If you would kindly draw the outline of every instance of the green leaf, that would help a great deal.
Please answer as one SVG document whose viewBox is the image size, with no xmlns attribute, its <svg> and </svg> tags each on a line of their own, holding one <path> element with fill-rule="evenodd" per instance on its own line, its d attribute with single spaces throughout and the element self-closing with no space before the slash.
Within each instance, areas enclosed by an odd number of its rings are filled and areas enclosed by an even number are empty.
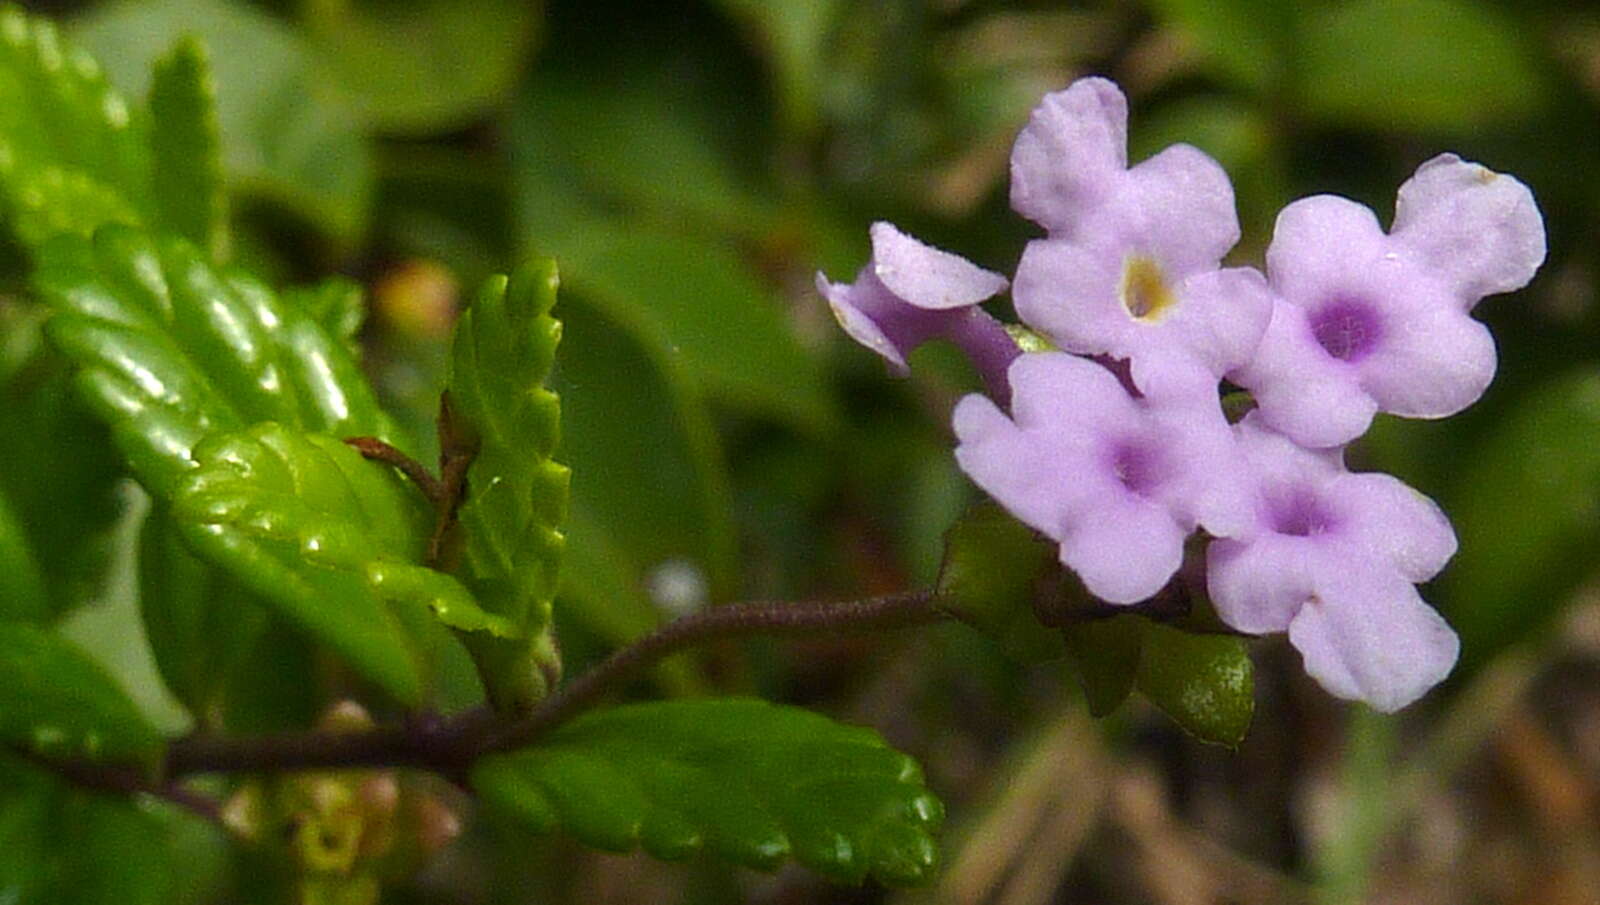
<svg viewBox="0 0 1600 905">
<path fill-rule="evenodd" d="M 73 35 L 95 53 L 117 85 L 132 96 L 143 96 L 150 86 L 152 65 L 181 34 L 194 34 L 209 48 L 214 68 L 223 160 L 231 191 L 278 203 L 340 240 L 355 241 L 366 228 L 366 211 L 374 179 L 373 164 L 353 107 L 323 79 L 303 38 L 281 22 L 244 4 L 214 0 L 127 0 L 98 7 L 73 23 Z"/>
<path fill-rule="evenodd" d="M 162 740 L 111 677 L 70 642 L 41 627 L 18 623 L 0 623 L 0 741 L 57 758 L 153 758 Z"/>
<path fill-rule="evenodd" d="M 584 299 L 569 292 L 563 296 L 563 352 L 555 384 L 561 397 L 563 460 L 572 468 L 571 531 L 562 594 L 576 605 L 568 611 L 609 641 L 621 642 L 653 626 L 659 615 L 645 593 L 651 575 L 664 566 L 687 567 L 704 575 L 713 599 L 728 599 L 737 572 L 730 491 L 720 447 L 704 402 L 678 363 L 618 327 Z M 613 632 L 634 625 L 637 631 L 618 637 Z"/>
<path fill-rule="evenodd" d="M 304 726 L 316 718 L 316 688 L 304 681 L 261 681 L 265 672 L 289 677 L 310 675 L 314 669 L 313 649 L 304 638 L 289 631 L 273 608 L 224 572 L 195 557 L 184 543 L 164 506 L 148 516 L 142 526 L 138 561 L 141 616 L 154 661 L 168 689 L 205 728 L 216 731 L 261 732 Z"/>
<path fill-rule="evenodd" d="M 188 35 L 154 65 L 148 103 L 150 108 L 153 193 L 162 226 L 205 249 L 214 260 L 224 257 L 227 247 L 227 212 L 222 167 L 220 130 L 216 110 L 216 88 L 209 58 L 202 43 Z"/>
<path fill-rule="evenodd" d="M 1531 45 L 1525 42 L 1517 21 L 1471 0 L 1355 0 L 1319 7 L 1304 15 L 1299 29 L 1298 113 L 1332 122 L 1400 132 L 1432 131 L 1467 132 L 1528 118 L 1542 105 L 1544 81 Z"/>
<path fill-rule="evenodd" d="M 216 434 L 195 450 L 198 467 L 183 478 L 176 491 L 173 516 L 188 542 L 311 636 L 342 654 L 355 668 L 406 704 L 418 704 L 425 694 L 423 652 L 416 650 L 406 616 L 427 607 L 445 624 L 466 631 L 484 631 L 501 638 L 518 638 L 520 629 L 509 619 L 482 611 L 469 592 L 449 576 L 414 564 L 432 519 L 420 495 L 384 467 L 367 461 L 342 441 L 263 423 L 242 433 Z"/>
<path fill-rule="evenodd" d="M 74 789 L 52 775 L 0 755 L 0 902 L 61 905 L 171 905 L 196 901 L 192 888 L 204 888 L 222 866 L 221 836 L 193 816 L 176 813 L 170 808 L 146 806 L 128 799 Z"/>
<path fill-rule="evenodd" d="M 633 57 L 616 49 L 608 51 L 609 65 L 599 69 L 591 59 L 581 68 L 541 68 L 524 88 L 512 127 L 519 157 L 539 158 L 541 169 L 571 182 L 566 191 L 584 193 L 598 210 L 614 210 L 617 205 L 676 224 L 691 224 L 688 233 L 704 233 L 707 229 L 757 236 L 774 224 L 775 204 L 750 187 L 734 154 L 752 143 L 752 136 L 734 131 L 739 122 L 729 114 L 738 98 L 713 96 L 707 91 L 708 73 L 690 80 L 665 74 L 683 67 L 683 63 Z M 536 224 L 540 241 L 559 242 L 564 224 L 557 221 Z M 536 249 L 547 254 L 566 249 L 554 246 Z"/>
<path fill-rule="evenodd" d="M 19 520 L 4 497 L 0 495 L 0 621 L 45 621 L 51 613 L 51 606 L 42 574 L 24 525 Z"/>
<path fill-rule="evenodd" d="M 1043 576 L 1057 567 L 1054 547 L 998 506 L 987 502 L 968 511 L 946 533 L 943 561 L 936 587 L 945 598 L 942 605 L 970 625 L 1000 642 L 1007 654 L 1025 662 L 1059 657 L 1065 652 L 1061 634 L 1041 624 L 1033 608 Z"/>
<path fill-rule="evenodd" d="M 1148 623 L 1144 631 L 1143 648 L 1138 662 L 1137 685 L 1140 692 L 1188 732 L 1204 742 L 1236 747 L 1243 741 L 1252 719 L 1254 704 L 1253 667 L 1243 640 L 1233 636 L 1193 634 L 1160 623 Z"/>
<path fill-rule="evenodd" d="M 541 833 L 560 827 L 588 845 L 620 852 L 640 847 L 655 857 L 677 861 L 699 850 L 750 867 L 772 870 L 789 857 L 838 881 L 859 882 L 869 874 L 888 884 L 911 884 L 929 880 L 937 864 L 936 832 L 943 807 L 924 787 L 916 762 L 890 748 L 871 730 L 841 725 L 807 711 L 744 698 L 634 704 L 582 716 L 550 733 L 532 748 L 483 760 L 472 774 L 472 785 L 488 805 Z"/>
<path fill-rule="evenodd" d="M 1289 69 L 1295 5 L 1266 0 L 1155 0 L 1153 5 L 1162 18 L 1188 36 L 1222 73 L 1238 83 L 1264 95 L 1280 88 Z"/>
<path fill-rule="evenodd" d="M 843 5 L 839 0 L 720 0 L 720 4 L 729 14 L 750 27 L 760 43 L 763 55 L 774 72 L 780 111 L 787 128 L 792 132 L 808 133 L 819 125 L 821 89 L 828 74 L 826 52 L 828 39 Z"/>
<path fill-rule="evenodd" d="M 107 222 L 140 223 L 149 205 L 148 162 L 143 118 L 107 83 L 97 62 L 82 50 L 61 38 L 53 22 L 29 16 L 9 3 L 0 9 L 0 202 L 10 229 L 24 245 L 35 246 L 63 231 L 87 234 Z"/>
<path fill-rule="evenodd" d="M 1102 718 L 1117 709 L 1135 687 L 1144 641 L 1146 621 L 1134 614 L 1120 614 L 1115 616 L 1078 622 L 1065 629 L 1063 633 L 1067 649 L 1084 690 L 1091 715 Z"/>
<path fill-rule="evenodd" d="M 566 514 L 569 471 L 552 459 L 560 429 L 560 399 L 544 386 L 554 361 L 562 325 L 550 316 L 559 280 L 553 261 L 536 261 L 521 268 L 510 278 L 491 278 L 458 322 L 452 344 L 449 395 L 452 427 L 474 438 L 477 451 L 467 473 L 468 495 L 458 514 L 465 537 L 461 574 L 486 609 L 506 621 L 524 642 L 520 651 L 491 652 L 473 644 L 493 700 L 514 709 L 528 704 L 543 690 L 528 687 L 528 642 L 548 632 L 564 540 L 560 526 Z"/>
<path fill-rule="evenodd" d="M 361 350 L 358 335 L 366 319 L 367 307 L 362 286 L 349 278 L 336 276 L 327 279 L 313 286 L 291 288 L 284 292 L 286 302 L 300 307 L 331 337 L 342 343 L 353 360 L 360 360 Z"/>
<path fill-rule="evenodd" d="M 1459 458 L 1453 486 L 1444 498 L 1460 542 L 1460 551 L 1441 579 L 1451 623 L 1461 635 L 1463 661 L 1479 665 L 1495 652 L 1547 625 L 1562 608 L 1577 585 L 1593 575 L 1600 539 L 1595 527 L 1600 506 L 1600 371 L 1586 367 L 1544 382 L 1513 403 L 1477 445 Z"/>
<path fill-rule="evenodd" d="M 584 243 L 572 243 L 563 259 L 572 288 L 604 306 L 609 316 L 676 359 L 716 398 L 752 412 L 778 417 L 802 429 L 824 433 L 837 426 L 837 408 L 825 385 L 817 362 L 800 346 L 783 317 L 779 301 L 749 271 L 743 259 L 728 248 L 705 240 L 634 229 L 624 232 L 593 232 Z"/>
<path fill-rule="evenodd" d="M 0 382 L 0 508 L 8 512 L 9 523 L 3 531 L 6 565 L 0 566 L 10 590 L 0 602 L 0 612 L 17 619 L 25 609 L 32 619 L 52 619 L 104 594 L 111 573 L 118 524 L 126 509 L 120 485 L 125 473 L 104 425 L 92 416 L 75 392 L 66 362 L 42 340 L 43 306 L 32 306 L 0 316 L 0 334 L 17 354 L 16 369 Z M 37 579 L 47 596 L 38 607 L 26 602 L 39 600 L 23 589 Z"/>
<path fill-rule="evenodd" d="M 92 407 L 109 425 L 134 474 L 159 499 L 169 496 L 179 479 L 194 466 L 193 446 L 212 432 L 238 430 L 261 421 L 277 421 L 293 428 L 339 436 L 370 435 L 392 440 L 393 428 L 345 346 L 328 335 L 307 313 L 278 299 L 268 288 L 244 276 L 219 274 L 185 241 L 154 238 L 135 230 L 112 226 L 97 233 L 93 242 L 67 236 L 45 248 L 33 282 L 57 313 L 48 326 L 52 340 L 79 368 L 79 381 Z"/>
<path fill-rule="evenodd" d="M 410 134 L 455 130 L 490 112 L 513 91 L 521 75 L 536 34 L 541 3 L 520 0 L 430 0 L 401 4 L 356 0 L 309 0 L 301 5 L 305 31 L 330 75 L 352 94 L 367 123 L 380 130 Z"/>
</svg>

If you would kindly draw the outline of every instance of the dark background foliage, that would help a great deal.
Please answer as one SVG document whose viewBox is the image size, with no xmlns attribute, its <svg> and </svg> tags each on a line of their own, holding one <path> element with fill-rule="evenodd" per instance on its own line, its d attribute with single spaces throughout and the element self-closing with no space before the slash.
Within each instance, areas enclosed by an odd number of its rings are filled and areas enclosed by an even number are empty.
<svg viewBox="0 0 1600 905">
<path fill-rule="evenodd" d="M 211 47 L 236 228 L 232 258 L 281 283 L 343 273 L 367 285 L 373 313 L 361 339 L 380 388 L 422 434 L 441 378 L 447 330 L 464 292 L 529 252 L 555 255 L 562 269 L 562 460 L 574 469 L 570 556 L 557 616 L 569 672 L 675 612 L 727 600 L 856 596 L 928 584 L 937 570 L 942 531 L 979 495 L 954 467 L 946 415 L 975 379 L 947 349 L 919 352 L 910 381 L 888 380 L 878 360 L 841 337 L 811 285 L 816 270 L 847 280 L 867 257 L 866 225 L 881 218 L 998 271 L 1010 271 L 1033 229 L 1006 207 L 1009 144 L 1039 96 L 1089 72 L 1114 77 L 1130 95 L 1133 157 L 1185 140 L 1211 153 L 1232 173 L 1245 232 L 1237 260 L 1258 265 L 1278 207 L 1305 194 L 1334 191 L 1391 216 L 1395 189 L 1421 161 L 1447 149 L 1526 181 L 1546 214 L 1550 258 L 1530 288 L 1479 307 L 1500 343 L 1500 377 L 1478 406 L 1446 422 L 1381 421 L 1351 454 L 1360 467 L 1391 471 L 1440 501 L 1456 523 L 1463 550 L 1427 594 L 1463 636 L 1463 663 L 1446 686 L 1392 720 L 1337 704 L 1308 681 L 1281 638 L 1259 642 L 1256 726 L 1239 752 L 1203 747 L 1138 703 L 1094 724 L 1066 667 L 1018 667 L 960 626 L 846 640 L 728 646 L 658 669 L 653 693 L 751 692 L 874 726 L 921 761 L 950 810 L 947 868 L 933 890 L 836 889 L 794 868 L 769 877 L 696 862 L 672 867 L 476 824 L 393 902 L 657 902 L 1591 902 L 1600 883 L 1600 441 L 1600 229 L 1600 12 L 1586 2 L 1167 0 L 1073 4 L 987 0 L 393 0 L 152 0 L 44 4 L 132 96 L 143 97 L 150 61 L 187 30 Z M 169 729 L 186 723 L 149 666 L 127 588 L 111 587 L 64 621 Z M 247 870 L 214 853 L 201 860 L 226 878 L 196 883 L 190 901 L 253 901 Z M 0 484 L 37 454 L 7 425 Z M 294 681 L 295 664 L 262 663 L 263 681 Z M 0 420 L 37 423 L 8 404 Z M 77 481 L 68 460 L 52 479 Z"/>
</svg>

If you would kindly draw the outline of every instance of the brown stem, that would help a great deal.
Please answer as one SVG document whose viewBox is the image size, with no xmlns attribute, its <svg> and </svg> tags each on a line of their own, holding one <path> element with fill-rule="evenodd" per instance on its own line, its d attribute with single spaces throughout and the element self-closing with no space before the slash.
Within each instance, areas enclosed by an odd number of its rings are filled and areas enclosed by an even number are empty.
<svg viewBox="0 0 1600 905">
<path fill-rule="evenodd" d="M 522 747 L 597 703 L 649 666 L 672 653 L 712 640 L 758 635 L 786 636 L 824 631 L 907 627 L 949 618 L 933 591 L 918 591 L 845 602 L 749 603 L 714 607 L 686 616 L 621 649 L 519 717 L 505 718 L 482 709 L 442 718 L 436 717 L 352 732 L 319 731 L 248 737 L 190 736 L 170 744 L 164 773 L 170 779 L 202 773 L 273 772 L 314 769 L 413 767 L 429 769 L 459 780 L 481 756 Z"/>
<path fill-rule="evenodd" d="M 392 466 L 413 482 L 430 502 L 437 506 L 443 498 L 444 489 L 440 481 L 433 476 L 423 464 L 387 442 L 371 436 L 344 437 L 343 442 L 357 450 L 364 458 Z"/>
<path fill-rule="evenodd" d="M 221 807 L 215 800 L 175 782 L 153 782 L 138 768 L 124 765 L 53 759 L 21 748 L 10 749 L 14 755 L 40 768 L 56 774 L 71 784 L 87 789 L 121 795 L 145 794 L 168 801 L 210 821 L 221 823 Z"/>
</svg>

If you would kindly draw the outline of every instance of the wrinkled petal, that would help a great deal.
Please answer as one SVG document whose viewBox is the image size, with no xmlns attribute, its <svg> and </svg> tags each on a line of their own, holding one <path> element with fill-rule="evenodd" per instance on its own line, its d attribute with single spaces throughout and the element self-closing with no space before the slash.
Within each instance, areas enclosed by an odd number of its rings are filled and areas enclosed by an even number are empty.
<svg viewBox="0 0 1600 905">
<path fill-rule="evenodd" d="M 1406 417 L 1435 418 L 1456 414 L 1480 399 L 1495 375 L 1497 358 L 1494 342 L 1489 330 L 1454 306 L 1440 304 L 1423 307 L 1394 322 L 1393 335 L 1386 337 L 1380 350 L 1358 365 L 1361 383 L 1382 410 Z"/>
<path fill-rule="evenodd" d="M 1264 277 L 1253 268 L 1244 267 L 1202 272 L 1184 281 L 1177 289 L 1180 300 L 1168 318 L 1168 328 L 1181 337 L 1184 345 L 1216 378 L 1246 363 L 1253 356 L 1265 333 L 1272 314 L 1272 298 Z"/>
<path fill-rule="evenodd" d="M 1208 593 L 1221 621 L 1236 630 L 1252 634 L 1266 634 L 1287 631 L 1295 616 L 1312 594 L 1315 586 L 1313 577 L 1321 554 L 1303 538 L 1267 534 L 1246 542 L 1227 539 L 1214 540 L 1207 546 L 1207 577 Z"/>
<path fill-rule="evenodd" d="M 1318 576 L 1316 595 L 1298 613 L 1289 627 L 1289 640 L 1302 654 L 1307 672 L 1335 696 L 1364 701 L 1381 712 L 1393 712 L 1413 702 L 1448 675 L 1459 654 L 1459 639 L 1438 613 L 1422 600 L 1410 582 L 1380 570 L 1332 569 Z"/>
<path fill-rule="evenodd" d="M 1261 421 L 1302 445 L 1317 448 L 1339 447 L 1366 432 L 1379 406 L 1360 385 L 1358 373 L 1348 364 L 1330 357 L 1314 338 L 1304 310 L 1280 299 L 1274 303 L 1272 319 L 1252 361 L 1229 375 L 1231 380 L 1252 392 Z"/>
<path fill-rule="evenodd" d="M 1121 90 L 1107 79 L 1091 77 L 1077 80 L 1065 90 L 1046 95 L 1030 116 L 1030 121 L 1017 138 L 1011 156 L 1011 201 L 1013 209 L 1054 233 L 1072 231 L 1083 212 L 1096 206 L 1110 189 L 1109 179 L 1126 168 L 1127 104 Z"/>
<path fill-rule="evenodd" d="M 1122 267 L 1122 257 L 1113 250 L 1059 240 L 1034 240 L 1027 244 L 1015 274 L 1013 297 L 1018 316 L 1064 350 L 1086 354 L 1109 353 L 1128 345 L 1128 337 L 1139 325 L 1134 323 L 1117 297 Z"/>
<path fill-rule="evenodd" d="M 906 235 L 889 223 L 880 221 L 871 226 L 873 273 L 890 292 L 911 305 L 926 309 L 941 310 L 975 305 L 1005 290 L 1008 284 L 1003 276 L 980 268 L 960 256 L 934 248 Z"/>
<path fill-rule="evenodd" d="M 1469 308 L 1485 295 L 1512 291 L 1528 284 L 1546 256 L 1546 239 L 1542 218 L 1530 190 L 1519 181 L 1448 153 L 1425 162 L 1399 190 L 1392 236 L 1420 255 L 1431 269 L 1452 286 Z"/>
<path fill-rule="evenodd" d="M 1303 302 L 1319 298 L 1329 293 L 1359 288 L 1349 285 L 1352 279 L 1358 279 L 1389 252 L 1388 241 L 1372 210 L 1340 196 L 1320 195 L 1297 200 L 1285 207 L 1277 217 L 1272 241 L 1266 253 L 1268 275 L 1273 289 L 1282 297 Z"/>
<path fill-rule="evenodd" d="M 1418 583 L 1430 580 L 1442 569 L 1457 549 L 1457 539 L 1449 520 L 1434 501 L 1392 476 L 1374 473 L 1342 475 L 1330 484 L 1328 492 L 1341 500 L 1346 516 L 1345 534 L 1362 552 L 1363 557 L 1386 564 L 1408 581 Z"/>
<path fill-rule="evenodd" d="M 1176 572 L 1182 560 L 1183 544 L 1188 532 L 1175 522 L 1167 510 L 1155 502 L 1125 498 L 1108 501 L 1096 508 L 1094 519 L 1081 519 L 1069 526 L 1060 546 L 1060 560 L 1079 575 L 1091 593 L 1108 603 L 1129 604 L 1147 599 L 1162 589 Z"/>
<path fill-rule="evenodd" d="M 1214 267 L 1239 240 L 1240 230 L 1231 183 L 1222 167 L 1205 153 L 1189 145 L 1177 143 L 1130 169 L 1115 199 L 1085 225 L 1083 230 L 1114 230 L 1122 236 L 1122 244 L 1154 255 L 1174 281 Z"/>
</svg>

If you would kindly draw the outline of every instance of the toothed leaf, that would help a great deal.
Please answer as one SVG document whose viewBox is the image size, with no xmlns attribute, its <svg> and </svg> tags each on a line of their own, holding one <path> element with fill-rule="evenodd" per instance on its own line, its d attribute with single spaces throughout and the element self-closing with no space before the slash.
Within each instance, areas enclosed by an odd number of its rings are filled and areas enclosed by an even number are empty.
<svg viewBox="0 0 1600 905">
<path fill-rule="evenodd" d="M 516 636 L 534 640 L 548 629 L 565 539 L 560 529 L 566 513 L 569 471 L 551 459 L 559 436 L 560 410 L 558 397 L 545 386 L 562 328 L 550 315 L 559 281 L 553 261 L 537 261 L 520 268 L 511 278 L 492 278 L 456 324 L 448 386 L 451 429 L 477 451 L 467 474 L 467 497 L 458 514 L 463 546 L 459 574 L 487 610 L 516 628 Z M 484 649 L 490 642 L 468 639 L 493 698 L 510 707 L 521 706 L 540 690 L 527 687 L 530 652 L 526 644 L 514 651 Z"/>
<path fill-rule="evenodd" d="M 472 773 L 472 784 L 487 806 L 540 833 L 561 828 L 588 845 L 616 852 L 641 848 L 659 859 L 680 860 L 699 850 L 745 866 L 771 871 L 790 858 L 837 881 L 860 882 L 869 875 L 888 884 L 905 885 L 928 881 L 939 860 L 933 835 L 942 820 L 942 805 L 923 785 L 920 769 L 912 759 L 888 747 L 874 731 L 840 724 L 806 710 L 747 699 L 675 701 L 628 705 L 580 717 L 550 733 L 531 748 L 483 760 Z"/>
<path fill-rule="evenodd" d="M 247 276 L 218 273 L 190 243 L 122 227 L 107 227 L 90 240 L 65 236 L 45 247 L 33 282 L 57 313 L 47 327 L 54 342 L 79 368 L 79 382 L 91 406 L 108 425 L 135 475 L 158 499 L 169 496 L 183 474 L 195 466 L 194 445 L 214 431 L 235 431 L 264 420 L 334 436 L 369 435 L 392 439 L 394 429 L 345 345 L 328 334 L 310 315 Z"/>
<path fill-rule="evenodd" d="M 429 607 L 443 623 L 508 639 L 517 633 L 510 621 L 482 612 L 467 590 L 448 575 L 415 564 L 432 519 L 424 500 L 385 467 L 371 462 L 341 441 L 265 423 L 243 432 L 212 436 L 195 451 L 199 466 L 179 481 L 172 515 L 188 542 L 313 637 L 342 654 L 350 664 L 405 703 L 417 704 L 423 697 L 426 652 L 417 649 L 410 624 Z"/>
</svg>

